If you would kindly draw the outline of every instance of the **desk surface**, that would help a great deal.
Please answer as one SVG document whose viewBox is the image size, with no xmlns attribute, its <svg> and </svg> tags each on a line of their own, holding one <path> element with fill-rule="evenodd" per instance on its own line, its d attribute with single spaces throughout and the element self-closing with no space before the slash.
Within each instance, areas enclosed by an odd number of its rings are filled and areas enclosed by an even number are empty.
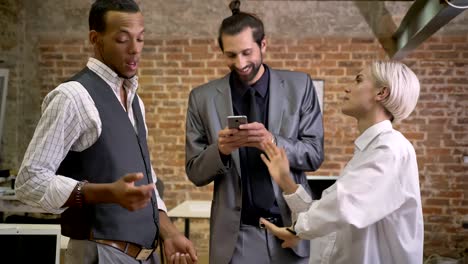
<svg viewBox="0 0 468 264">
<path fill-rule="evenodd" d="M 211 201 L 188 200 L 178 205 L 174 208 L 172 210 L 168 211 L 168 216 L 171 217 L 195 218 L 210 218 L 211 205 Z"/>
</svg>

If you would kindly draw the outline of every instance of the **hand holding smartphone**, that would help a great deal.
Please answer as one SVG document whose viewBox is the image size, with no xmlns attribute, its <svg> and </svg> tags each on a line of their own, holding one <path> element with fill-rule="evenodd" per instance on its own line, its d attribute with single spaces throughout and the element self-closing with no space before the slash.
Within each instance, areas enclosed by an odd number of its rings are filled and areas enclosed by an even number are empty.
<svg viewBox="0 0 468 264">
<path fill-rule="evenodd" d="M 228 128 L 231 129 L 239 129 L 239 126 L 242 124 L 247 124 L 247 116 L 243 115 L 239 115 L 241 116 L 228 116 L 227 118 Z"/>
</svg>

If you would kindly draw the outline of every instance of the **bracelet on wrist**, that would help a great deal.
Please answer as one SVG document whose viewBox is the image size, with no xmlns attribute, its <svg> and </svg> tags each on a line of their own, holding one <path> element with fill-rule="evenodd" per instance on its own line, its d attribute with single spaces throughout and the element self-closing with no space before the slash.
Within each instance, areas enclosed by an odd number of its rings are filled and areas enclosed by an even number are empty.
<svg viewBox="0 0 468 264">
<path fill-rule="evenodd" d="M 75 195 L 75 206 L 79 208 L 82 208 L 84 203 L 85 198 L 82 190 L 84 185 L 88 182 L 86 181 L 81 181 L 77 183 Z"/>
</svg>

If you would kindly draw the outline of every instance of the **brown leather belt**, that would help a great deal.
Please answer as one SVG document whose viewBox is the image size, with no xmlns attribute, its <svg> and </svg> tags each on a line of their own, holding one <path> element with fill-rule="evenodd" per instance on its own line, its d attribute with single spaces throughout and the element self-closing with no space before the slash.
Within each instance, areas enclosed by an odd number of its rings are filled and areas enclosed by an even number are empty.
<svg viewBox="0 0 468 264">
<path fill-rule="evenodd" d="M 95 242 L 113 247 L 123 252 L 129 256 L 134 258 L 137 260 L 147 260 L 152 254 L 154 252 L 156 248 L 149 248 L 151 249 L 144 248 L 136 244 L 128 242 L 112 240 L 110 240 L 94 239 Z"/>
</svg>

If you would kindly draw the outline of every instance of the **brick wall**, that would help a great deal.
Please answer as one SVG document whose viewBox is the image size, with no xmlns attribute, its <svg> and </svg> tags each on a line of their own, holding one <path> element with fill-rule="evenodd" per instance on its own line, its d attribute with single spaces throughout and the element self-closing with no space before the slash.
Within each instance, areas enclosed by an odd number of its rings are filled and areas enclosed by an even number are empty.
<svg viewBox="0 0 468 264">
<path fill-rule="evenodd" d="M 468 155 L 468 73 L 468 36 L 439 37 L 435 36 L 426 43 L 404 61 L 419 75 L 422 86 L 421 96 L 416 110 L 409 119 L 395 126 L 407 136 L 414 145 L 418 156 L 426 233 L 425 240 L 425 256 L 435 253 L 454 256 L 468 246 L 468 232 L 461 228 L 461 217 L 468 214 L 468 183 L 467 166 L 462 164 L 462 155 Z M 151 153 L 155 170 L 166 186 L 165 199 L 169 209 L 186 199 L 211 199 L 212 185 L 201 188 L 197 188 L 187 180 L 184 168 L 184 141 L 185 115 L 189 91 L 198 85 L 222 76 L 228 72 L 214 38 L 204 39 L 147 39 L 139 71 L 140 85 L 139 94 L 145 103 Z M 274 68 L 297 70 L 309 73 L 313 78 L 325 80 L 324 109 L 326 161 L 315 175 L 337 175 L 353 154 L 353 140 L 357 135 L 355 120 L 340 114 L 340 96 L 344 86 L 350 83 L 358 71 L 371 60 L 386 57 L 383 51 L 375 39 L 359 38 L 335 38 L 269 39 L 267 51 L 266 62 Z M 84 39 L 42 38 L 39 42 L 39 72 L 42 96 L 83 67 L 92 50 Z M 192 238 L 199 251 L 203 253 L 207 251 L 208 225 L 207 220 L 197 220 L 192 231 Z"/>
</svg>

